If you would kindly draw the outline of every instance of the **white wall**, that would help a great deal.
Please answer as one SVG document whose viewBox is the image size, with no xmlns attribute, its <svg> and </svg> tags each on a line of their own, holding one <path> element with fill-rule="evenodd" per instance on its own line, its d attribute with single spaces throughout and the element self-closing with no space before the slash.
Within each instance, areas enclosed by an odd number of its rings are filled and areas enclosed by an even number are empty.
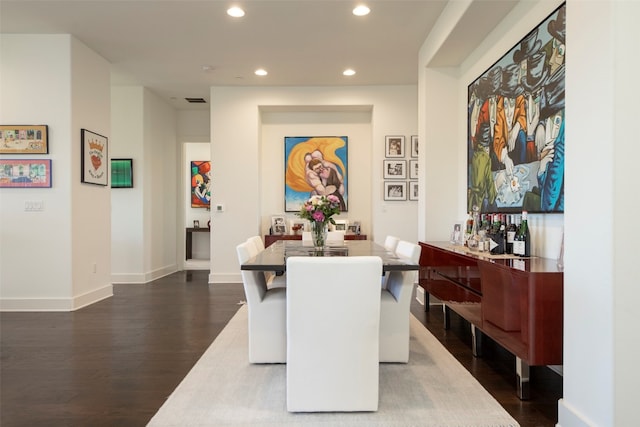
<svg viewBox="0 0 640 427">
<path fill-rule="evenodd" d="M 533 215 L 534 254 L 549 257 L 557 255 L 562 226 L 565 230 L 564 317 L 564 397 L 559 403 L 559 426 L 594 426 L 635 425 L 637 416 L 635 410 L 636 362 L 640 355 L 639 342 L 633 307 L 639 296 L 640 275 L 633 265 L 634 244 L 640 236 L 637 227 L 633 227 L 638 210 L 633 163 L 640 151 L 636 142 L 631 93 L 637 93 L 636 82 L 637 56 L 628 53 L 638 51 L 639 31 L 635 19 L 640 13 L 639 3 L 608 0 L 588 2 L 569 0 L 567 7 L 566 119 L 567 155 L 565 166 L 565 215 Z M 467 59 L 460 70 L 429 68 L 429 61 L 454 27 L 470 2 L 458 2 L 448 7 L 438 23 L 437 31 L 429 36 L 421 50 L 421 69 L 419 89 L 419 132 L 427 149 L 420 157 L 425 163 L 426 197 L 420 201 L 420 235 L 429 240 L 446 239 L 451 216 L 465 217 L 466 160 L 464 146 L 466 128 L 466 86 L 556 8 L 560 1 L 522 1 Z M 429 205 L 447 199 L 455 193 L 454 208 L 430 209 Z M 441 102 L 446 94 L 457 93 L 456 102 Z"/>
<path fill-rule="evenodd" d="M 143 146 L 143 107 L 144 89 L 139 86 L 129 86 L 125 87 L 112 87 L 112 105 L 111 109 L 112 121 L 111 158 L 133 158 L 133 188 L 119 188 L 111 190 L 112 209 L 111 214 L 111 222 L 112 234 L 111 239 L 112 279 L 114 283 L 144 283 L 145 279 L 143 234 L 144 212 L 143 206 L 145 182 L 143 172 L 145 170 Z"/>
<path fill-rule="evenodd" d="M 176 134 L 177 124 L 176 113 L 172 107 L 151 91 L 139 86 L 113 87 L 112 94 L 114 149 L 110 157 L 132 157 L 134 167 L 134 189 L 112 189 L 112 241 L 111 250 L 114 261 L 112 271 L 112 280 L 117 283 L 145 283 L 174 272 L 181 268 L 178 233 L 183 228 L 178 223 L 178 190 L 180 150 Z"/>
<path fill-rule="evenodd" d="M 67 35 L 1 35 L 0 39 L 1 60 L 0 96 L 0 122 L 4 124 L 45 124 L 49 126 L 49 154 L 33 156 L 52 160 L 52 189 L 0 189 L 1 210 L 0 215 L 0 309 L 5 310 L 72 310 L 112 295 L 110 279 L 110 188 L 80 183 L 80 128 L 86 128 L 110 137 L 109 86 L 110 80 L 108 63 L 75 39 Z M 44 208 L 42 212 L 24 212 L 25 201 L 42 200 Z M 40 63 L 47 66 L 34 66 L 34 58 Z"/>
<path fill-rule="evenodd" d="M 177 142 L 177 121 L 175 112 L 172 107 L 151 91 L 145 88 L 144 93 L 144 151 L 145 161 L 144 182 L 144 223 L 145 267 L 148 281 L 177 271 L 180 264 L 177 247 L 178 241 L 178 188 L 181 153 L 180 146 Z"/>
<path fill-rule="evenodd" d="M 387 234 L 394 234 L 406 239 L 417 240 L 416 202 L 382 202 L 382 161 L 384 157 L 384 135 L 404 135 L 408 138 L 416 133 L 416 86 L 392 86 L 394 87 L 291 88 L 212 87 L 211 92 L 211 132 L 213 168 L 213 203 L 223 203 L 227 209 L 224 213 L 212 213 L 211 272 L 210 282 L 239 282 L 240 278 L 235 246 L 249 236 L 263 233 L 263 219 L 283 210 L 282 192 L 284 183 L 283 152 L 280 160 L 275 160 L 278 148 L 273 153 L 275 165 L 265 164 L 261 152 L 267 147 L 280 143 L 276 141 L 284 133 L 287 126 L 304 136 L 331 130 L 331 134 L 343 134 L 338 123 L 320 124 L 322 116 L 315 113 L 363 109 L 371 109 L 370 153 L 366 153 L 366 125 L 350 123 L 344 125 L 354 132 L 355 143 L 370 162 L 371 168 L 369 193 L 370 205 L 362 207 L 362 217 L 368 209 L 371 219 L 368 234 L 370 239 L 382 242 Z M 291 122 L 274 125 L 272 116 L 267 116 L 266 123 L 262 123 L 261 111 L 284 109 Z M 303 113 L 309 123 L 305 125 L 297 113 Z"/>
</svg>

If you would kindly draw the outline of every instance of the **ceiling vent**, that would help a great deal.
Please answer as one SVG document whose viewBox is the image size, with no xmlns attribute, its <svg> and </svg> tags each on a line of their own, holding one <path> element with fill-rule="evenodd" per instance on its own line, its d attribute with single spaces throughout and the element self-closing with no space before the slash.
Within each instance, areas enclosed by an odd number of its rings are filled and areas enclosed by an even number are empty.
<svg viewBox="0 0 640 427">
<path fill-rule="evenodd" d="M 206 103 L 205 99 L 201 98 L 185 98 L 185 100 L 189 103 L 203 104 Z"/>
</svg>

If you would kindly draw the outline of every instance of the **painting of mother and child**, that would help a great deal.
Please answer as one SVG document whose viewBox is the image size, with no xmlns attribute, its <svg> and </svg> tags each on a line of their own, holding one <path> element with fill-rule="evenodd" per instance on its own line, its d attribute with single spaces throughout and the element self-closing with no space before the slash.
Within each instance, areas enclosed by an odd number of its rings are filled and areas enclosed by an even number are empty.
<svg viewBox="0 0 640 427">
<path fill-rule="evenodd" d="M 285 212 L 298 212 L 302 204 L 313 195 L 334 195 L 340 200 L 340 211 L 347 211 L 348 205 L 348 192 L 347 171 L 348 157 L 347 146 L 348 138 L 344 136 L 332 136 L 328 137 L 285 137 Z"/>
</svg>

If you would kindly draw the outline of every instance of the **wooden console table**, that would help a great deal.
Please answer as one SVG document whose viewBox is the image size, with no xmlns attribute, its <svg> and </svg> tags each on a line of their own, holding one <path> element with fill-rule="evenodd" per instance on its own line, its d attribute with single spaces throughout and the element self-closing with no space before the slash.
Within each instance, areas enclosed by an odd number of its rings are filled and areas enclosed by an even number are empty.
<svg viewBox="0 0 640 427">
<path fill-rule="evenodd" d="M 205 232 L 209 233 L 210 229 L 208 227 L 204 227 L 202 228 L 186 228 L 186 241 L 185 256 L 185 260 L 188 260 L 192 258 L 192 233 L 197 232 Z"/>
<path fill-rule="evenodd" d="M 302 240 L 302 235 L 264 235 L 265 248 L 269 246 L 275 242 L 281 240 Z M 345 234 L 345 240 L 367 240 L 367 235 Z"/>
<path fill-rule="evenodd" d="M 469 251 L 466 247 L 455 246 L 447 242 L 420 242 L 421 251 L 419 285 L 425 289 L 426 305 L 428 309 L 428 294 L 442 300 L 445 317 L 445 328 L 449 327 L 450 309 L 471 323 L 474 356 L 481 356 L 481 339 L 483 333 L 516 356 L 516 371 L 518 379 L 518 396 L 523 400 L 529 398 L 529 367 L 543 365 L 562 365 L 563 317 L 563 273 L 557 267 L 556 260 L 535 257 L 529 258 L 517 258 Z"/>
</svg>

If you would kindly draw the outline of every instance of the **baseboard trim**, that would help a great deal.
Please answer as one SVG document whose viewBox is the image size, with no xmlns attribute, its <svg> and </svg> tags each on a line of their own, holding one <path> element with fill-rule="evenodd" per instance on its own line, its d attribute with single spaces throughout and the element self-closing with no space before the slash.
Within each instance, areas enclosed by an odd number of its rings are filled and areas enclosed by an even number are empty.
<svg viewBox="0 0 640 427">
<path fill-rule="evenodd" d="M 580 413 L 563 398 L 558 401 L 558 423 L 555 425 L 558 427 L 589 427 L 597 424 L 589 422 L 587 418 Z"/>
<path fill-rule="evenodd" d="M 68 298 L 6 298 L 0 299 L 0 311 L 7 312 L 65 312 L 74 311 L 113 296 L 113 287 L 111 283 L 100 288 L 91 291 L 84 294 Z"/>
<path fill-rule="evenodd" d="M 112 274 L 111 277 L 112 283 L 117 284 L 144 284 L 169 275 L 178 271 L 176 263 L 172 265 L 167 266 L 145 273 Z"/>
</svg>

